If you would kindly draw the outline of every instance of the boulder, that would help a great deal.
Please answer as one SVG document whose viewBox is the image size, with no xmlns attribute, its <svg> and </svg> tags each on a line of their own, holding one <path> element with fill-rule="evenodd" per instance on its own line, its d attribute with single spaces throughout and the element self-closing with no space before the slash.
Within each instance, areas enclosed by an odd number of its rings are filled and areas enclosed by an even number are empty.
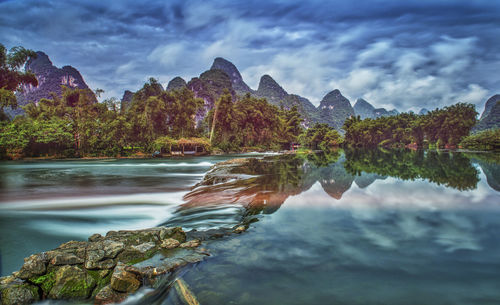
<svg viewBox="0 0 500 305">
<path fill-rule="evenodd" d="M 108 285 L 99 291 L 95 297 L 95 300 L 94 305 L 103 305 L 107 304 L 120 303 L 125 300 L 128 294 L 126 293 L 118 292 L 113 289 L 112 289 L 110 285 Z"/>
<path fill-rule="evenodd" d="M 148 242 L 135 246 L 131 246 L 131 248 L 139 252 L 144 254 L 145 253 L 149 251 L 154 249 L 156 246 L 157 245 L 153 242 Z"/>
<path fill-rule="evenodd" d="M 113 268 L 116 264 L 114 259 L 119 253 L 123 251 L 125 246 L 123 242 L 120 242 L 112 240 L 100 240 L 95 242 L 91 242 L 87 249 L 85 260 L 85 268 L 90 269 L 109 269 Z"/>
<path fill-rule="evenodd" d="M 180 244 L 181 243 L 177 240 L 172 238 L 168 238 L 164 240 L 163 240 L 161 245 L 159 246 L 162 248 L 168 249 L 172 249 L 178 247 Z"/>
<path fill-rule="evenodd" d="M 159 236 L 161 240 L 170 239 L 168 238 L 174 239 L 180 242 L 181 243 L 185 242 L 186 238 L 186 234 L 185 233 L 182 229 L 181 227 L 175 227 L 171 228 L 161 228 L 160 231 Z"/>
<path fill-rule="evenodd" d="M 55 271 L 54 280 L 54 284 L 49 294 L 49 298 L 58 299 L 85 299 L 90 296 L 96 283 L 93 277 L 89 276 L 86 271 L 75 266 L 63 266 Z"/>
<path fill-rule="evenodd" d="M 45 274 L 46 270 L 47 257 L 45 253 L 40 254 L 34 254 L 29 257 L 24 259 L 24 263 L 22 267 L 16 276 L 21 279 L 28 279 L 34 276 Z"/>
<path fill-rule="evenodd" d="M 126 265 L 122 263 L 118 263 L 113 272 L 111 279 L 111 288 L 119 292 L 125 292 L 129 293 L 134 292 L 141 286 L 141 282 L 137 279 L 136 275 L 132 273 L 125 270 Z"/>
<path fill-rule="evenodd" d="M 71 253 L 62 253 L 55 256 L 54 257 L 50 262 L 53 265 L 74 265 L 81 264 L 85 261 L 84 260 Z"/>
<path fill-rule="evenodd" d="M 38 292 L 38 287 L 25 283 L 19 283 L 17 282 L 15 283 L 12 282 L 7 285 L 1 289 L 1 305 L 11 305 L 30 304 L 35 302 L 39 300 L 40 296 Z"/>
</svg>

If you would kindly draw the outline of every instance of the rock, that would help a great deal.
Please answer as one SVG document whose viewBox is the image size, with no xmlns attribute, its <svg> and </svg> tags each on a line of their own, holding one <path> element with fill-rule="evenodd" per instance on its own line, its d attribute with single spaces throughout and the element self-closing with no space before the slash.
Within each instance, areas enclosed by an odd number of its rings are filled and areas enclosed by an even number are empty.
<svg viewBox="0 0 500 305">
<path fill-rule="evenodd" d="M 112 259 L 106 259 L 106 260 L 94 262 L 87 261 L 84 267 L 90 270 L 99 269 L 111 269 L 115 267 L 116 265 L 116 261 Z"/>
<path fill-rule="evenodd" d="M 77 249 L 84 248 L 87 246 L 87 242 L 81 241 L 70 241 L 60 245 L 57 249 Z"/>
<path fill-rule="evenodd" d="M 140 252 L 141 253 L 145 253 L 155 248 L 156 246 L 157 245 L 153 242 L 147 242 L 149 243 L 145 243 L 135 246 L 131 246 L 131 248 Z"/>
<path fill-rule="evenodd" d="M 124 293 L 118 292 L 112 289 L 110 285 L 108 285 L 99 291 L 95 297 L 95 300 L 94 305 L 103 305 L 107 304 L 120 303 L 125 300 L 128 294 Z"/>
<path fill-rule="evenodd" d="M 183 248 L 191 248 L 198 247 L 200 245 L 200 241 L 198 240 L 193 240 L 180 244 L 180 246 L 178 247 Z"/>
<path fill-rule="evenodd" d="M 174 239 L 180 242 L 181 243 L 185 242 L 186 238 L 186 234 L 185 233 L 182 229 L 181 227 L 175 227 L 171 228 L 161 228 L 160 231 L 159 236 L 161 240 L 167 239 L 170 238 Z"/>
<path fill-rule="evenodd" d="M 83 270 L 75 266 L 63 266 L 55 271 L 54 281 L 54 285 L 50 291 L 49 297 L 55 299 L 85 299 L 89 297 L 96 284 L 95 280 Z"/>
<path fill-rule="evenodd" d="M 181 243 L 177 240 L 172 238 L 168 238 L 168 239 L 163 240 L 162 244 L 159 246 L 166 249 L 170 249 L 177 248 L 180 244 Z"/>
<path fill-rule="evenodd" d="M 35 276 L 44 274 L 46 272 L 46 268 L 47 258 L 43 252 L 42 254 L 36 254 L 32 255 L 24 260 L 24 264 L 16 276 L 22 279 L 27 279 Z"/>
<path fill-rule="evenodd" d="M 123 251 L 125 246 L 123 242 L 114 241 L 112 240 L 100 240 L 96 242 L 92 242 L 88 247 L 85 262 L 85 268 L 90 269 L 108 269 L 113 268 L 116 264 L 115 260 L 113 260 L 117 255 Z"/>
<path fill-rule="evenodd" d="M 38 292 L 38 287 L 25 283 L 19 283 L 15 284 L 10 282 L 9 285 L 1 290 L 1 305 L 13 305 L 30 304 L 35 302 L 39 300 L 40 296 Z"/>
<path fill-rule="evenodd" d="M 89 242 L 94 242 L 102 240 L 103 238 L 101 234 L 96 234 L 98 233 L 91 235 L 88 239 Z"/>
<path fill-rule="evenodd" d="M 244 226 L 239 226 L 233 230 L 233 232 L 239 234 L 245 231 L 246 231 L 246 227 Z"/>
<path fill-rule="evenodd" d="M 49 262 L 53 265 L 75 265 L 84 263 L 84 260 L 71 253 L 62 253 L 64 254 L 57 255 Z"/>
<path fill-rule="evenodd" d="M 140 287 L 141 283 L 134 274 L 125 270 L 126 265 L 122 263 L 118 263 L 113 272 L 111 279 L 111 288 L 119 292 L 134 292 Z"/>
</svg>

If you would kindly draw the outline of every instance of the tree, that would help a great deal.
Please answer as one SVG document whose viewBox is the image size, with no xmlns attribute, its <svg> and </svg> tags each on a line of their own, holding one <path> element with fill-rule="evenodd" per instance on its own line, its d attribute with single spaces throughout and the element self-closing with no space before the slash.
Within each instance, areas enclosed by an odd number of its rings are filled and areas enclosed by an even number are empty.
<svg viewBox="0 0 500 305">
<path fill-rule="evenodd" d="M 33 73 L 29 71 L 20 71 L 21 67 L 31 58 L 36 58 L 37 54 L 33 51 L 19 46 L 18 47 L 14 47 L 9 51 L 0 43 L 0 120 L 5 119 L 4 107 L 8 107 L 17 108 L 17 101 L 14 94 L 14 91 L 21 90 L 21 86 L 30 84 L 34 86 L 38 86 L 38 81 Z"/>
</svg>

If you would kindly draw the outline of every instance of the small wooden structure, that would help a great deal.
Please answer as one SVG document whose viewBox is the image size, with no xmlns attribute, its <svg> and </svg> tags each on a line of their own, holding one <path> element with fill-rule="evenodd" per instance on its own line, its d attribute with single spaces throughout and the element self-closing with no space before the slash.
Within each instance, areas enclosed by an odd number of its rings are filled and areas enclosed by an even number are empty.
<svg viewBox="0 0 500 305">
<path fill-rule="evenodd" d="M 206 140 L 201 138 L 182 138 L 176 141 L 175 145 L 172 146 L 171 154 L 179 156 L 188 155 L 202 155 L 207 153 L 210 147 L 210 143 Z"/>
</svg>

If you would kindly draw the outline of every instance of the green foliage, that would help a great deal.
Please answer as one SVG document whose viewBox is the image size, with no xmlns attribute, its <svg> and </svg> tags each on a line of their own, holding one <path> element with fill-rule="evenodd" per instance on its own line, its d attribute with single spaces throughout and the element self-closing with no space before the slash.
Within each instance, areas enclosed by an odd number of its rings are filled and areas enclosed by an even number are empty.
<svg viewBox="0 0 500 305">
<path fill-rule="evenodd" d="M 34 86 L 38 86 L 38 82 L 34 74 L 29 71 L 20 71 L 21 66 L 30 58 L 36 58 L 36 54 L 33 50 L 28 50 L 22 47 L 14 47 L 9 51 L 0 43 L 0 120 L 4 120 L 8 117 L 4 114 L 3 108 L 9 106 L 13 108 L 17 108 L 17 102 L 13 92 L 20 89 L 22 85 L 30 84 Z"/>
<path fill-rule="evenodd" d="M 287 143 L 294 141 L 301 130 L 300 124 L 301 120 L 296 108 L 286 111 L 280 112 L 278 108 L 270 104 L 264 99 L 258 99 L 247 94 L 237 101 L 233 103 L 233 98 L 228 90 L 219 99 L 216 103 L 215 108 L 208 113 L 207 120 L 210 126 L 211 134 L 211 144 L 225 151 L 237 150 L 241 147 L 252 147 L 257 146 L 265 148 L 274 148 L 279 149 Z"/>
<path fill-rule="evenodd" d="M 465 137 L 460 144 L 464 148 L 476 150 L 500 150 L 500 129 L 496 129 L 492 130 L 487 130 Z"/>
<path fill-rule="evenodd" d="M 346 143 L 350 146 L 361 147 L 374 147 L 378 146 L 389 147 L 399 147 L 413 143 L 420 147 L 423 145 L 426 140 L 431 143 L 437 143 L 437 147 L 447 145 L 456 146 L 464 136 L 468 135 L 476 120 L 475 118 L 477 114 L 472 104 L 459 103 L 442 109 L 437 109 L 424 115 L 417 115 L 413 113 L 404 113 L 394 116 L 362 120 L 358 117 L 352 117 L 347 119 L 344 124 L 343 129 L 346 131 L 345 138 Z"/>
<path fill-rule="evenodd" d="M 335 129 L 324 123 L 317 123 L 312 127 L 306 130 L 301 134 L 299 138 L 302 145 L 313 149 L 317 149 L 328 150 L 334 147 L 337 147 L 343 143 L 343 139 L 340 135 Z"/>
</svg>

